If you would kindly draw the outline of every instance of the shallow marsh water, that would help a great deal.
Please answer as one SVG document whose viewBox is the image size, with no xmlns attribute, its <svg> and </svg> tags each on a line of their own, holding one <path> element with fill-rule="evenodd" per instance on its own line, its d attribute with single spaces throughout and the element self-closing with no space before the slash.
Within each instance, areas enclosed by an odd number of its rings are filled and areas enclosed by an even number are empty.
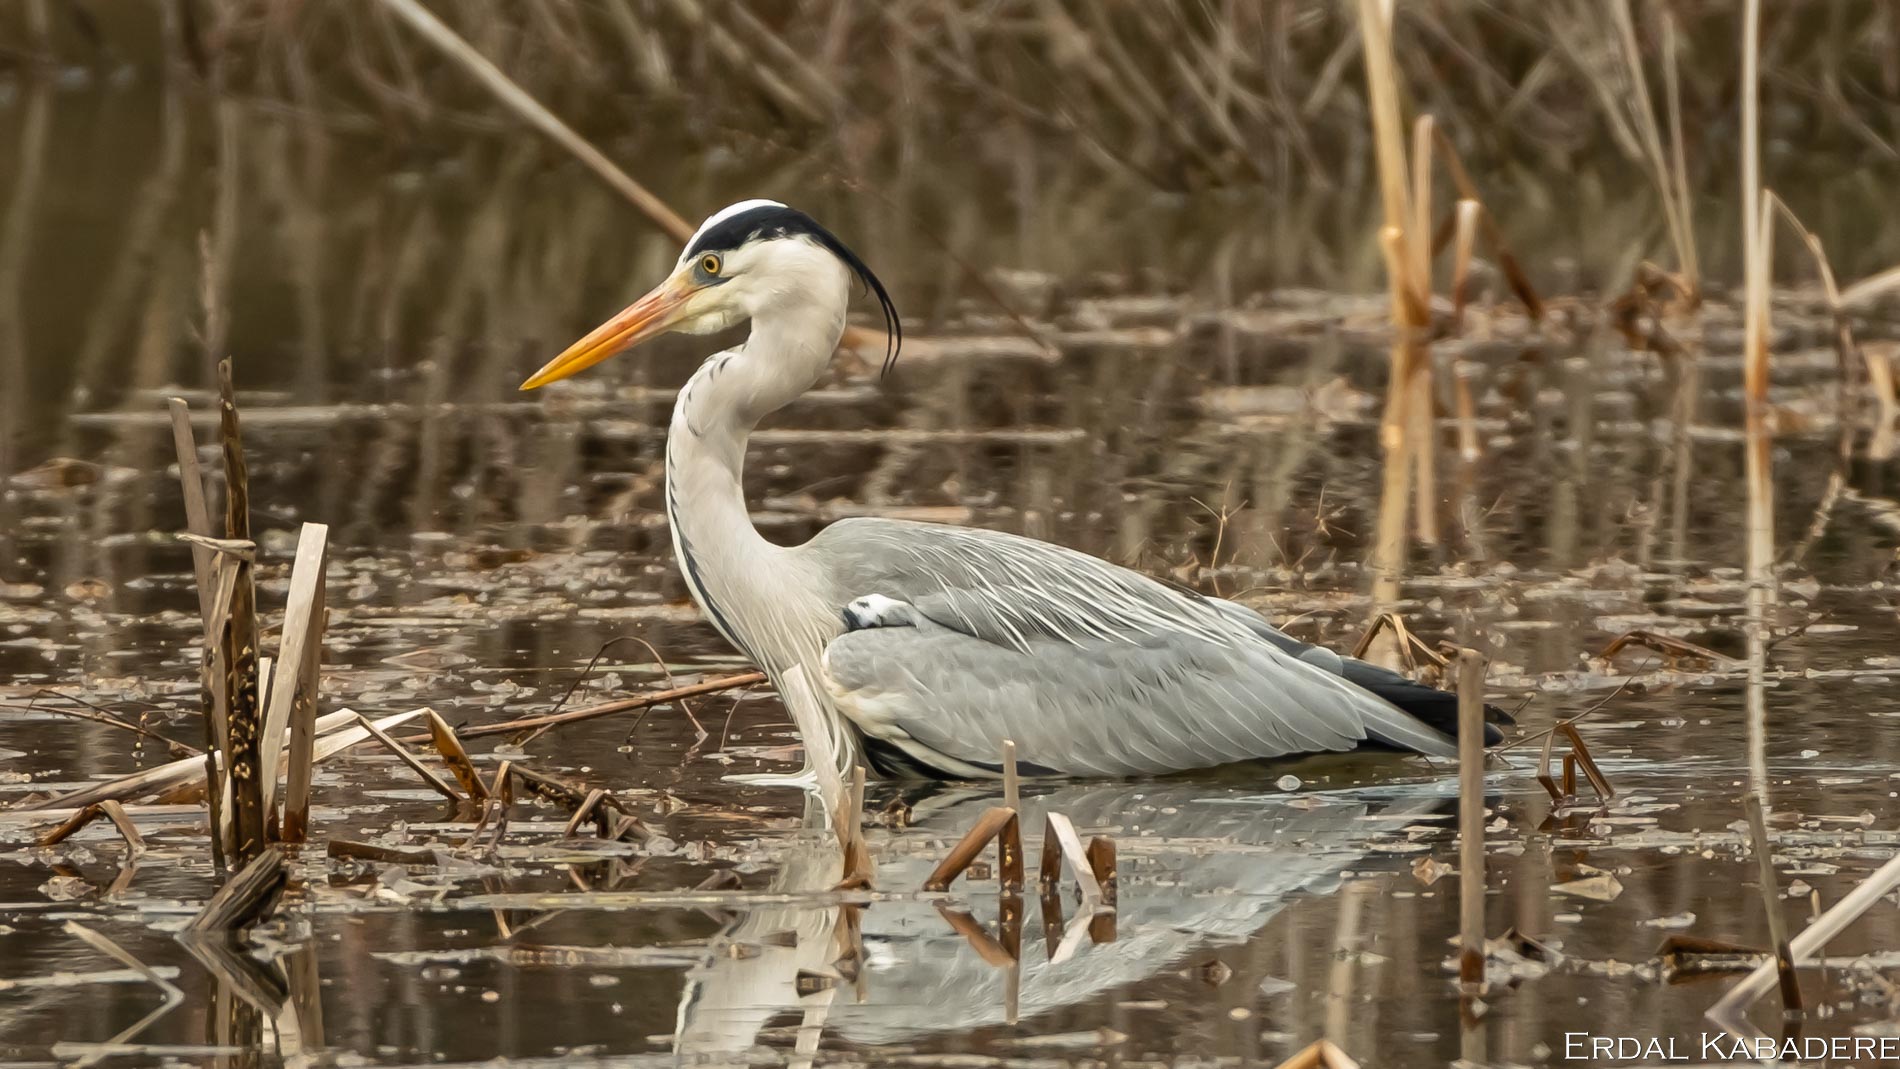
<svg viewBox="0 0 1900 1069">
<path fill-rule="evenodd" d="M 1490 993 L 1468 1028 L 1448 965 L 1457 924 L 1452 784 L 1419 759 L 1331 759 L 1149 783 L 1032 785 L 1026 799 L 1118 841 L 1123 873 L 1112 940 L 1093 941 L 1026 900 L 1019 976 L 989 963 L 917 887 L 996 791 L 873 785 L 871 838 L 879 891 L 832 893 L 838 864 L 795 791 L 730 784 L 728 774 L 796 769 L 795 735 L 769 691 L 724 695 L 475 749 L 486 769 L 507 757 L 621 792 L 660 837 L 637 847 L 561 838 L 565 812 L 523 802 L 497 852 L 402 866 L 303 858 L 302 884 L 258 951 L 317 981 L 316 1059 L 342 1064 L 600 1059 L 605 1064 L 1268 1064 L 1325 1035 L 1367 1065 L 1562 1064 L 1567 1030 L 1675 1038 L 1691 1053 L 1724 979 L 1666 979 L 1654 951 L 1673 933 L 1762 945 L 1767 934 L 1738 802 L 1750 782 L 1767 783 L 1790 922 L 1833 901 L 1900 848 L 1899 465 L 1862 437 L 1825 533 L 1786 572 L 1762 691 L 1767 731 L 1751 746 L 1744 666 L 1670 662 L 1641 650 L 1592 661 L 1609 638 L 1638 626 L 1742 655 L 1738 317 L 1718 300 L 1704 311 L 1694 420 L 1675 422 L 1682 372 L 1598 329 L 1592 300 L 1559 311 L 1570 325 L 1537 332 L 1501 296 L 1438 353 L 1472 373 L 1482 457 L 1460 462 L 1445 423 L 1444 551 L 1417 553 L 1402 609 L 1415 630 L 1485 651 L 1494 701 L 1518 705 L 1522 734 L 1595 708 L 1581 728 L 1619 793 L 1613 804 L 1553 814 L 1526 746 L 1491 781 L 1489 932 L 1515 927 L 1563 956 Z M 297 523 L 332 525 L 325 704 L 379 715 L 427 704 L 461 725 L 549 710 L 611 639 L 643 639 L 612 644 L 569 705 L 741 666 L 686 603 L 658 510 L 660 441 L 671 393 L 704 346 L 676 342 L 537 399 L 512 394 L 525 372 L 653 277 L 672 254 L 575 173 L 530 153 L 485 152 L 387 177 L 352 170 L 347 140 L 251 112 L 228 298 L 269 617 L 280 611 Z M 1366 621 L 1362 560 L 1377 508 L 1384 299 L 1279 288 L 1227 305 L 1136 271 L 1164 226 L 1003 276 L 998 287 L 1056 342 L 1053 357 L 1022 341 L 984 298 L 946 298 L 939 258 L 873 209 L 839 220 L 918 307 L 908 356 L 885 382 L 850 366 L 760 434 L 748 473 L 762 529 L 790 541 L 850 513 L 917 515 L 1047 537 L 1257 604 L 1303 637 L 1349 645 Z M 196 610 L 162 398 L 181 390 L 208 414 L 195 330 L 196 250 L 205 115 L 160 91 L 161 108 L 97 86 L 9 95 L 6 131 L 44 165 L 7 191 L 35 202 L 34 271 L 0 251 L 12 387 L 0 403 L 8 459 L 0 617 L 0 801 L 18 801 L 165 759 L 130 733 L 21 706 L 98 703 L 186 744 L 197 740 Z M 128 873 L 124 844 L 100 824 L 51 849 L 30 846 L 37 821 L 0 810 L 0 1062 L 244 1058 L 217 1041 L 227 992 L 173 933 L 214 887 L 198 809 L 141 814 L 148 851 Z M 1835 459 L 1835 367 L 1811 294 L 1780 300 L 1778 502 L 1782 545 L 1800 543 Z M 362 746 L 321 766 L 316 785 L 318 835 L 445 850 L 467 830 L 387 754 Z M 1889 952 L 1866 966 L 1807 971 L 1815 1034 L 1893 1036 L 1896 910 L 1884 902 L 1830 949 L 1830 958 Z M 157 989 L 123 974 L 52 986 L 41 978 L 120 968 L 62 927 L 71 919 L 111 938 L 187 994 L 124 1049 L 98 1048 L 158 1005 Z M 682 207 L 730 200 L 733 176 L 648 173 Z M 995 879 L 976 878 L 949 899 L 996 926 Z M 971 238 L 997 263 L 1036 243 L 1015 232 Z M 855 925 L 864 956 L 855 980 L 826 972 Z M 689 891 L 724 870 L 740 890 Z M 768 184 L 798 188 L 797 160 Z"/>
</svg>

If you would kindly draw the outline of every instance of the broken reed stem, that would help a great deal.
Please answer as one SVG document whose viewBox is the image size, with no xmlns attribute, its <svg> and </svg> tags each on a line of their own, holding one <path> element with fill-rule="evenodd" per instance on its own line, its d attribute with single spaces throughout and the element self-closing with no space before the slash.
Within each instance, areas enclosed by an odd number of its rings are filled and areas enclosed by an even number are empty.
<svg viewBox="0 0 1900 1069">
<path fill-rule="evenodd" d="M 245 866 L 264 848 L 269 827 L 263 780 L 275 771 L 275 755 L 262 752 L 264 711 L 260 706 L 258 663 L 259 655 L 255 592 L 251 561 L 235 560 L 235 583 L 220 638 L 229 731 L 228 772 L 232 785 L 234 839 L 231 852 L 231 862 Z M 229 359 L 219 361 L 220 429 L 225 475 L 227 539 L 251 540 L 247 470 L 242 445 L 231 366 Z"/>
<path fill-rule="evenodd" d="M 1020 791 L 1020 781 L 1017 764 L 1016 745 L 1013 740 L 1004 739 L 1001 748 L 1001 762 L 1004 790 L 1004 804 L 1013 811 L 1021 814 Z"/>
<path fill-rule="evenodd" d="M 144 840 L 129 815 L 116 800 L 107 799 L 78 809 L 63 822 L 38 837 L 33 845 L 40 847 L 56 845 L 102 816 L 110 821 L 126 843 L 128 850 L 127 861 L 133 861 L 146 850 Z"/>
<path fill-rule="evenodd" d="M 323 634 L 327 624 L 327 547 L 314 564 L 315 584 L 307 625 L 308 633 L 298 673 L 291 682 L 295 688 L 290 727 L 290 742 L 286 756 L 288 771 L 283 811 L 282 838 L 288 842 L 302 842 L 307 838 L 311 787 L 313 777 L 315 728 L 320 690 Z"/>
<path fill-rule="evenodd" d="M 1462 330 L 1467 297 L 1469 268 L 1473 255 L 1478 224 L 1482 214 L 1482 206 L 1477 200 L 1461 197 L 1455 206 L 1455 240 L 1452 270 L 1451 295 L 1453 302 L 1453 332 Z M 1461 419 L 1465 416 L 1461 406 Z"/>
<path fill-rule="evenodd" d="M 929 891 L 943 891 L 966 870 L 992 839 L 998 842 L 998 876 L 1005 894 L 1019 893 L 1022 889 L 1024 877 L 1019 817 L 1016 812 L 1003 805 L 986 810 L 971 829 L 952 849 L 926 879 L 922 889 Z"/>
<path fill-rule="evenodd" d="M 205 732 L 204 769 L 210 788 L 206 793 L 214 869 L 221 873 L 226 870 L 227 824 L 229 817 L 222 805 L 225 778 L 216 755 L 229 750 L 227 695 L 223 686 L 221 617 L 229 596 L 222 590 L 226 564 L 208 547 L 194 542 L 191 547 L 204 635 L 200 672 Z M 189 532 L 206 539 L 213 535 L 203 476 L 199 466 L 195 437 L 190 422 L 189 406 L 183 399 L 174 397 L 168 403 Z"/>
<path fill-rule="evenodd" d="M 480 802 L 488 800 L 489 792 L 453 728 L 432 709 L 424 711 L 433 744 L 460 784 L 464 793 L 471 801 Z"/>
<path fill-rule="evenodd" d="M 382 730 L 369 718 L 357 712 L 355 717 L 363 728 L 423 780 L 427 785 L 452 803 L 460 805 L 464 797 L 454 788 L 428 768 L 406 747 Z M 289 819 L 287 806 L 286 825 L 288 829 Z M 596 796 L 605 792 L 595 791 Z"/>
<path fill-rule="evenodd" d="M 1757 865 L 1760 892 L 1769 929 L 1785 1013 L 1798 1013 L 1802 1007 L 1802 998 L 1789 945 L 1785 919 L 1780 908 L 1777 878 L 1773 867 L 1771 841 L 1767 833 L 1762 801 L 1758 795 L 1750 793 L 1743 800 Z"/>
<path fill-rule="evenodd" d="M 1319 1039 L 1280 1063 L 1274 1069 L 1359 1069 L 1359 1064 L 1329 1039 Z"/>
<path fill-rule="evenodd" d="M 280 838 L 287 842 L 302 842 L 306 836 L 314 727 L 323 624 L 324 576 L 327 553 L 327 526 L 306 522 L 299 533 L 278 654 L 267 699 L 261 751 L 268 759 L 284 751 L 285 739 L 289 737 L 288 763 L 289 773 Z M 276 776 L 265 776 L 261 783 L 266 819 L 275 815 Z"/>
<path fill-rule="evenodd" d="M 1099 849 L 1093 845 L 1085 849 L 1069 818 L 1061 813 L 1050 812 L 1045 814 L 1044 836 L 1039 859 L 1039 893 L 1046 895 L 1055 893 L 1059 887 L 1062 863 L 1066 860 L 1081 892 L 1082 909 L 1091 910 L 1106 902 L 1106 893 L 1096 874 L 1096 858 L 1090 855 Z M 1113 848 L 1111 844 L 1108 848 L 1111 868 Z M 1097 836 L 1095 844 L 1109 841 Z"/>
<path fill-rule="evenodd" d="M 1486 885 L 1484 843 L 1484 709 L 1483 694 L 1484 660 L 1478 652 L 1469 648 L 1458 651 L 1458 704 L 1460 888 L 1460 981 L 1467 985 L 1483 985 L 1485 969 L 1485 891 Z"/>
</svg>

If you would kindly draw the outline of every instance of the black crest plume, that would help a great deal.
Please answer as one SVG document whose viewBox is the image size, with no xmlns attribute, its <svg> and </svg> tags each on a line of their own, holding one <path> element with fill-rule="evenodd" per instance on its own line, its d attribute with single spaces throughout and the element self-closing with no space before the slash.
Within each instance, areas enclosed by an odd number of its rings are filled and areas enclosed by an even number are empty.
<svg viewBox="0 0 1900 1069">
<path fill-rule="evenodd" d="M 757 239 L 805 237 L 836 255 L 879 302 L 887 333 L 887 350 L 881 374 L 888 374 L 896 361 L 902 342 L 902 328 L 898 312 L 885 287 L 864 261 L 840 239 L 805 213 L 781 204 L 768 202 L 733 214 L 700 232 L 688 247 L 687 258 L 707 252 L 729 251 Z"/>
</svg>

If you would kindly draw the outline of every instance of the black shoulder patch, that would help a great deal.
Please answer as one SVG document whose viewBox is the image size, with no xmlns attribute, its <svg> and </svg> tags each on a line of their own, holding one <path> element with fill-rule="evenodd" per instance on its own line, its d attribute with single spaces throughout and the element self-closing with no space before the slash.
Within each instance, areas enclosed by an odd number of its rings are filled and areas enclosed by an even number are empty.
<svg viewBox="0 0 1900 1069">
<path fill-rule="evenodd" d="M 896 308 L 882 283 L 862 260 L 836 236 L 803 212 L 780 204 L 767 203 L 730 216 L 699 234 L 686 251 L 685 260 L 704 253 L 729 251 L 754 240 L 805 237 L 835 254 L 878 300 L 887 330 L 887 352 L 883 372 L 888 374 L 901 348 L 902 328 Z"/>
</svg>

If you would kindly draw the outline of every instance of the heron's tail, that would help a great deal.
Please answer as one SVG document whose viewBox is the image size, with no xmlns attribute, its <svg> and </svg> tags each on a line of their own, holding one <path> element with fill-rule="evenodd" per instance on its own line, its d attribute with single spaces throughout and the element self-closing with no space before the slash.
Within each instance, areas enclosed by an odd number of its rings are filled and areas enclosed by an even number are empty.
<svg viewBox="0 0 1900 1069">
<path fill-rule="evenodd" d="M 1341 675 L 1348 681 L 1382 699 L 1434 731 L 1454 741 L 1458 733 L 1458 697 L 1456 693 L 1430 687 L 1378 666 L 1351 658 L 1342 658 Z M 1516 723 L 1510 714 L 1495 706 L 1484 706 L 1485 746 L 1495 746 L 1504 740 L 1501 726 Z M 1374 739 L 1386 744 L 1407 749 L 1417 748 L 1406 740 L 1387 737 L 1371 724 Z"/>
</svg>

